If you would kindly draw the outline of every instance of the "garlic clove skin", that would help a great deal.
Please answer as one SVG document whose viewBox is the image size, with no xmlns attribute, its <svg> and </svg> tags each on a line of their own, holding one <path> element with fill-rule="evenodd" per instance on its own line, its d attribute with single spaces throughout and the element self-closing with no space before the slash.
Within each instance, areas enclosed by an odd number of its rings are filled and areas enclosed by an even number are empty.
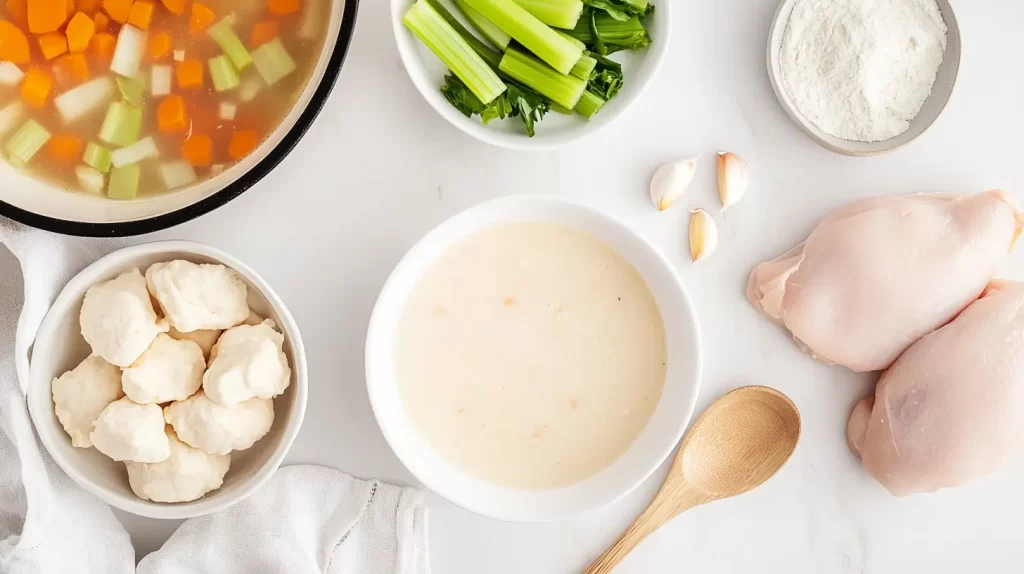
<svg viewBox="0 0 1024 574">
<path fill-rule="evenodd" d="M 718 226 L 709 213 L 702 209 L 691 210 L 689 230 L 689 241 L 692 260 L 697 263 L 712 255 L 717 249 L 719 238 Z"/>
<path fill-rule="evenodd" d="M 729 152 L 719 152 L 717 160 L 718 185 L 720 198 L 722 205 L 722 213 L 742 200 L 749 186 L 750 180 L 750 173 L 749 166 L 743 158 L 736 154 Z"/>
<path fill-rule="evenodd" d="M 664 211 L 668 209 L 686 192 L 694 177 L 700 156 L 690 158 L 665 164 L 656 171 L 651 181 L 650 192 L 652 202 L 659 211 Z"/>
</svg>

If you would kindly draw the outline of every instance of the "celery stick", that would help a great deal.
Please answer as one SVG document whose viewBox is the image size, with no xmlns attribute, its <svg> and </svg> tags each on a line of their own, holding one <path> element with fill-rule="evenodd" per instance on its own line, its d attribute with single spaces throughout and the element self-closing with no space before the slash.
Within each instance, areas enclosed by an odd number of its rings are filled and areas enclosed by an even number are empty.
<svg viewBox="0 0 1024 574">
<path fill-rule="evenodd" d="M 232 23 L 229 18 L 226 18 L 213 25 L 207 30 L 207 34 L 218 44 L 238 71 L 243 70 L 254 61 L 242 42 L 232 28 Z"/>
<path fill-rule="evenodd" d="M 140 135 L 143 116 L 141 109 L 124 102 L 116 102 L 111 104 L 100 130 L 99 138 L 106 143 L 121 146 L 127 146 L 136 142 Z"/>
<path fill-rule="evenodd" d="M 466 17 L 474 28 L 489 41 L 501 51 L 505 50 L 511 41 L 511 37 L 490 21 L 478 11 L 467 4 L 465 0 L 454 0 L 457 7 Z"/>
<path fill-rule="evenodd" d="M 507 89 L 505 85 L 484 60 L 450 24 L 429 4 L 424 0 L 420 0 L 407 11 L 403 19 L 404 24 L 434 52 L 459 79 L 463 81 L 478 99 L 485 104 L 492 102 Z"/>
<path fill-rule="evenodd" d="M 515 2 L 546 24 L 556 28 L 570 29 L 574 28 L 583 10 L 583 2 L 579 0 L 515 0 Z"/>
<path fill-rule="evenodd" d="M 566 31 L 560 30 L 556 30 L 557 33 L 568 40 L 572 43 L 577 46 L 582 50 L 586 51 L 586 44 L 583 42 L 572 36 Z"/>
<path fill-rule="evenodd" d="M 126 78 L 118 76 L 116 80 L 117 85 L 123 99 L 130 104 L 137 107 L 141 107 L 143 102 L 144 92 L 144 87 L 141 81 L 135 78 Z"/>
<path fill-rule="evenodd" d="M 599 96 L 589 91 L 585 90 L 579 100 L 574 110 L 589 119 L 598 112 L 605 103 L 605 100 Z"/>
<path fill-rule="evenodd" d="M 514 47 L 510 47 L 506 52 L 500 63 L 500 70 L 515 80 L 531 88 L 544 96 L 569 109 L 574 109 L 587 85 L 586 81 L 576 77 L 561 74 L 536 58 Z"/>
<path fill-rule="evenodd" d="M 30 119 L 20 128 L 15 133 L 5 146 L 9 158 L 15 165 L 26 165 L 50 138 L 50 133 L 37 121 Z"/>
<path fill-rule="evenodd" d="M 240 79 L 237 71 L 228 56 L 222 55 L 208 60 L 209 68 L 215 91 L 221 92 L 237 88 L 240 84 Z"/>
<path fill-rule="evenodd" d="M 87 165 L 103 173 L 107 173 L 111 167 L 112 159 L 112 154 L 110 150 L 92 142 L 88 142 L 83 158 L 83 162 Z"/>
<path fill-rule="evenodd" d="M 469 5 L 478 11 L 543 61 L 563 75 L 567 75 L 582 55 L 582 49 L 542 22 L 512 0 L 465 0 Z"/>
<path fill-rule="evenodd" d="M 502 55 L 502 54 L 492 49 L 466 29 L 458 19 L 438 0 L 425 0 L 435 12 L 445 20 L 471 48 L 489 64 L 493 70 L 497 71 Z"/>
<path fill-rule="evenodd" d="M 573 68 L 571 71 L 571 75 L 584 80 L 589 80 L 591 74 L 594 70 L 597 64 L 597 60 L 585 54 L 584 54 Z"/>
<path fill-rule="evenodd" d="M 296 64 L 290 56 L 279 39 L 275 39 L 254 50 L 251 54 L 255 67 L 267 85 L 273 85 L 296 70 Z"/>
<path fill-rule="evenodd" d="M 115 199 L 133 199 L 137 196 L 141 167 L 139 164 L 131 164 L 120 167 L 116 167 L 111 170 L 110 175 L 107 193 L 108 197 Z"/>
</svg>

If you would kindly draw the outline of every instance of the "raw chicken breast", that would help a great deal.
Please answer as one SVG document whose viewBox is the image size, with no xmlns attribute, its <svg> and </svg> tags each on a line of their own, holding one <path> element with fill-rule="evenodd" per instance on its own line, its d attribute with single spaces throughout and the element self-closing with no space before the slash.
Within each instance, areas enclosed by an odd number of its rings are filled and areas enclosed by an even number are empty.
<svg viewBox="0 0 1024 574">
<path fill-rule="evenodd" d="M 1024 283 L 995 281 L 982 297 L 950 323 L 913 344 L 882 376 L 873 398 L 863 399 L 855 408 L 848 423 L 847 434 L 851 449 L 862 457 L 866 470 L 893 494 L 900 496 L 961 485 L 1000 469 L 1019 451 L 1024 435 Z"/>
<path fill-rule="evenodd" d="M 872 198 L 841 208 L 823 220 L 804 243 L 776 259 L 759 265 L 751 274 L 746 295 L 758 309 L 787 328 L 798 342 L 818 359 L 862 372 L 886 369 L 906 349 L 924 335 L 944 325 L 979 296 L 1007 256 L 1020 233 L 1024 217 L 1003 191 L 991 191 L 968 196 L 918 195 Z"/>
</svg>

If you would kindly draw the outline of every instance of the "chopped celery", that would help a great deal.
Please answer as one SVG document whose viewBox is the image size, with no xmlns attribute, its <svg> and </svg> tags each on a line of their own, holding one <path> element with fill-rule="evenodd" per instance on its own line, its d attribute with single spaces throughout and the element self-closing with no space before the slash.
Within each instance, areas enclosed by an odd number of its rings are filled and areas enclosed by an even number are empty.
<svg viewBox="0 0 1024 574">
<path fill-rule="evenodd" d="M 110 150 L 92 142 L 89 142 L 85 150 L 83 158 L 83 162 L 87 165 L 103 173 L 107 173 L 110 169 L 112 161 L 112 155 Z"/>
<path fill-rule="evenodd" d="M 605 55 L 623 50 L 638 50 L 648 46 L 652 40 L 643 24 L 637 16 L 630 16 L 625 20 L 617 20 L 604 11 L 591 10 L 588 7 L 574 29 L 566 32 L 571 36 L 584 43 L 588 46 L 592 46 L 591 50 L 601 55 Z"/>
<path fill-rule="evenodd" d="M 115 102 L 110 105 L 100 131 L 99 138 L 106 143 L 121 146 L 128 146 L 138 141 L 141 130 L 143 116 L 141 108 L 134 107 L 124 102 Z"/>
<path fill-rule="evenodd" d="M 591 74 L 594 70 L 597 64 L 597 60 L 594 58 L 584 54 L 573 68 L 571 71 L 571 75 L 584 80 L 589 80 Z"/>
<path fill-rule="evenodd" d="M 474 28 L 489 41 L 501 51 L 505 50 L 511 41 L 511 37 L 474 8 L 468 5 L 465 0 L 454 0 L 457 7 L 466 17 Z"/>
<path fill-rule="evenodd" d="M 587 85 L 586 81 L 576 77 L 564 75 L 532 56 L 514 47 L 510 47 L 505 53 L 500 65 L 500 70 L 515 80 L 535 90 L 542 95 L 569 109 L 574 109 Z"/>
<path fill-rule="evenodd" d="M 159 171 L 162 179 L 167 189 L 173 189 L 189 185 L 198 179 L 193 166 L 186 161 L 174 161 L 159 164 Z"/>
<path fill-rule="evenodd" d="M 153 65 L 151 71 L 151 78 L 150 82 L 152 95 L 157 97 L 169 95 L 172 89 L 172 68 L 168 65 Z"/>
<path fill-rule="evenodd" d="M 586 44 L 578 39 L 572 36 L 566 31 L 560 30 L 556 30 L 557 33 L 563 37 L 577 46 L 582 50 L 586 51 Z"/>
<path fill-rule="evenodd" d="M 407 11 L 403 19 L 404 24 L 418 37 L 445 63 L 449 70 L 459 78 L 482 103 L 487 104 L 493 101 L 507 89 L 505 85 L 484 59 L 471 46 L 426 0 L 419 0 Z"/>
<path fill-rule="evenodd" d="M 575 110 L 588 119 L 597 113 L 606 102 L 603 98 L 589 91 L 584 91 L 580 99 L 575 108 Z"/>
<path fill-rule="evenodd" d="M 141 167 L 137 164 L 132 164 L 121 167 L 115 167 L 111 169 L 107 194 L 110 198 L 126 200 L 133 199 L 137 196 Z"/>
<path fill-rule="evenodd" d="M 438 0 L 425 0 L 435 12 L 444 19 L 461 38 L 496 72 L 502 56 L 502 54 L 492 49 L 484 42 L 480 40 L 475 36 Z"/>
<path fill-rule="evenodd" d="M 43 126 L 32 118 L 19 128 L 5 146 L 9 159 L 17 165 L 26 165 L 50 138 L 50 134 Z"/>
<path fill-rule="evenodd" d="M 159 153 L 154 140 L 152 137 L 147 137 L 135 143 L 112 152 L 111 157 L 111 161 L 115 168 L 121 167 L 137 163 L 148 158 L 158 157 Z"/>
<path fill-rule="evenodd" d="M 80 165 L 75 168 L 75 172 L 80 186 L 85 191 L 98 194 L 102 193 L 106 183 L 104 174 L 96 169 L 85 165 Z"/>
<path fill-rule="evenodd" d="M 5 61 L 0 63 L 0 85 L 9 86 L 11 87 L 16 86 L 21 82 L 24 76 L 24 72 L 15 64 L 11 62 Z"/>
<path fill-rule="evenodd" d="M 110 68 L 114 72 L 124 77 L 134 78 L 137 74 L 147 47 L 147 33 L 129 24 L 125 24 L 121 28 L 118 37 Z"/>
<path fill-rule="evenodd" d="M 217 57 L 210 59 L 208 63 L 214 87 L 217 92 L 221 92 L 237 88 L 240 84 L 240 79 L 237 71 L 229 58 L 225 54 Z"/>
<path fill-rule="evenodd" d="M 251 56 L 257 70 L 268 85 L 273 85 L 296 69 L 296 64 L 287 52 L 279 39 L 275 39 L 252 51 Z"/>
<path fill-rule="evenodd" d="M 104 76 L 80 85 L 55 98 L 54 103 L 65 122 L 69 123 L 77 120 L 106 104 L 112 98 L 114 91 L 114 84 L 108 76 Z"/>
<path fill-rule="evenodd" d="M 142 82 L 135 78 L 128 78 L 117 76 L 116 81 L 117 85 L 123 100 L 136 107 L 141 107 L 143 103 L 144 91 L 144 86 Z"/>
<path fill-rule="evenodd" d="M 564 75 L 568 74 L 582 55 L 582 49 L 542 22 L 512 0 L 464 0 L 471 6 L 538 57 L 560 73 Z"/>
<path fill-rule="evenodd" d="M 232 28 L 232 21 L 228 18 L 226 18 L 213 25 L 207 30 L 207 34 L 218 44 L 237 70 L 243 70 L 254 61 L 242 42 Z"/>
<path fill-rule="evenodd" d="M 19 100 L 15 100 L 0 110 L 0 137 L 6 135 L 21 119 L 26 111 L 25 104 Z"/>
<path fill-rule="evenodd" d="M 551 110 L 562 115 L 573 115 L 573 110 L 564 107 L 556 103 L 552 102 L 549 104 Z"/>
<path fill-rule="evenodd" d="M 515 2 L 546 24 L 556 28 L 570 29 L 574 28 L 583 10 L 583 2 L 579 0 L 515 0 Z"/>
</svg>

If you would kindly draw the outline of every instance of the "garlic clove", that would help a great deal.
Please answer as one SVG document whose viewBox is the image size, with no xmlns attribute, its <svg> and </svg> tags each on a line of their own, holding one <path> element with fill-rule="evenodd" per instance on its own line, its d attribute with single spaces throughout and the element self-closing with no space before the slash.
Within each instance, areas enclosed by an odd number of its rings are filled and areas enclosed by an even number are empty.
<svg viewBox="0 0 1024 574">
<path fill-rule="evenodd" d="M 689 233 L 689 240 L 691 256 L 694 263 L 699 262 L 713 254 L 717 248 L 719 236 L 718 227 L 712 216 L 702 209 L 691 210 Z"/>
<path fill-rule="evenodd" d="M 659 211 L 664 211 L 671 207 L 686 191 L 694 177 L 700 155 L 686 159 L 665 164 L 658 169 L 651 180 L 650 193 L 652 201 Z"/>
<path fill-rule="evenodd" d="M 743 158 L 736 154 L 729 152 L 719 152 L 717 162 L 718 186 L 723 212 L 730 207 L 736 205 L 744 196 L 749 186 L 750 180 L 749 166 Z"/>
</svg>

